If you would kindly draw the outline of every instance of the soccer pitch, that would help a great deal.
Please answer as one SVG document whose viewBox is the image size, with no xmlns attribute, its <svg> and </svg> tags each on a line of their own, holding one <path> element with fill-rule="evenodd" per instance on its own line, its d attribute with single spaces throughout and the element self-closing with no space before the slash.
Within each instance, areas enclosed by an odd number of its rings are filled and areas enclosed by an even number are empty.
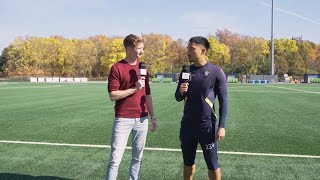
<svg viewBox="0 0 320 180">
<path fill-rule="evenodd" d="M 114 102 L 109 101 L 105 83 L 66 84 L 50 83 L 10 83 L 2 82 L 0 86 L 0 179 L 103 179 L 110 149 L 109 145 L 114 112 L 113 108 Z M 219 145 L 219 162 L 222 168 L 223 179 L 319 179 L 320 175 L 320 84 L 269 84 L 265 85 L 243 84 L 229 84 L 229 111 L 227 121 L 226 137 Z M 179 147 L 179 130 L 183 107 L 183 102 L 175 102 L 174 95 L 176 84 L 151 84 L 154 105 L 159 127 L 156 132 L 149 132 L 142 166 L 141 179 L 182 179 L 182 157 Z M 207 172 L 202 154 L 198 152 L 196 163 L 197 167 L 195 179 L 207 179 Z M 125 153 L 119 172 L 119 179 L 126 179 L 130 161 L 131 152 L 129 148 Z M 131 146 L 129 138 L 128 146 Z"/>
</svg>

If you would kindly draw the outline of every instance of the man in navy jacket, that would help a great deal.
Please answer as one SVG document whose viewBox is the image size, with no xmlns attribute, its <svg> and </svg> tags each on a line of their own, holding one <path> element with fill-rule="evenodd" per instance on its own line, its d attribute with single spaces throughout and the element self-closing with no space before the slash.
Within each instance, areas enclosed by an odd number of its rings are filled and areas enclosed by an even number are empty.
<svg viewBox="0 0 320 180">
<path fill-rule="evenodd" d="M 175 94 L 176 101 L 185 101 L 184 112 L 181 123 L 180 133 L 181 147 L 183 155 L 184 165 L 184 179 L 192 179 L 195 172 L 195 156 L 198 143 L 202 146 L 203 153 L 208 169 L 208 173 L 209 179 L 221 179 L 221 171 L 218 163 L 217 148 L 217 141 L 222 140 L 225 136 L 226 119 L 228 106 L 227 85 L 225 73 L 223 72 L 221 68 L 210 63 L 206 59 L 206 53 L 211 46 L 206 38 L 197 36 L 190 39 L 188 46 L 188 59 L 193 63 L 190 67 L 190 79 L 186 81 L 182 79 L 182 73 L 180 76 L 179 82 Z M 219 102 L 219 122 L 215 112 L 214 102 L 217 95 Z"/>
</svg>

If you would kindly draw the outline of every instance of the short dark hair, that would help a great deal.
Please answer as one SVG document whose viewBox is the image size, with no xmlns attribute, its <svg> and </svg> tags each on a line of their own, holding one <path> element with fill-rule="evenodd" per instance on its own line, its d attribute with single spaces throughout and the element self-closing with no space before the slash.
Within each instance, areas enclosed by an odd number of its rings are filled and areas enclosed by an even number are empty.
<svg viewBox="0 0 320 180">
<path fill-rule="evenodd" d="M 210 49 L 210 45 L 209 41 L 205 38 L 201 36 L 194 36 L 196 37 L 192 37 L 189 41 L 190 45 L 191 43 L 203 45 L 207 51 Z"/>
<path fill-rule="evenodd" d="M 123 41 L 124 46 L 125 48 L 130 47 L 134 48 L 137 44 L 138 43 L 142 42 L 143 44 L 144 40 L 142 37 L 139 37 L 133 34 L 129 34 L 128 37 L 127 35 Z"/>
</svg>

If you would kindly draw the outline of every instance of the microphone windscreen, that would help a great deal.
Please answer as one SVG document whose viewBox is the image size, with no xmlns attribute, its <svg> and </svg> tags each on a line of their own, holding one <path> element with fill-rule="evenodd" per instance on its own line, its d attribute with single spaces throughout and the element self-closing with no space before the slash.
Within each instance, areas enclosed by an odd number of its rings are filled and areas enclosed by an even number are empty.
<svg viewBox="0 0 320 180">
<path fill-rule="evenodd" d="M 182 70 L 182 72 L 189 73 L 190 71 L 190 69 L 188 65 L 183 65 Z"/>
<path fill-rule="evenodd" d="M 181 77 L 183 81 L 184 82 L 191 80 L 190 79 L 190 69 L 188 65 L 183 65 L 182 70 Z"/>
<path fill-rule="evenodd" d="M 139 65 L 139 69 L 146 69 L 146 64 L 144 62 L 140 62 Z"/>
<path fill-rule="evenodd" d="M 147 74 L 146 68 L 146 64 L 144 62 L 140 62 L 139 65 L 139 75 L 142 76 L 146 76 Z"/>
</svg>

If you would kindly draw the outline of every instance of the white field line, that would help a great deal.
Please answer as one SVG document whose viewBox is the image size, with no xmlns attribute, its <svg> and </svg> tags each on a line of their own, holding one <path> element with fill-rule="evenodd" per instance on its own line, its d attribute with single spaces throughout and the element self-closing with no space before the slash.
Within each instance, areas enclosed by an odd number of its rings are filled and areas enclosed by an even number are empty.
<svg viewBox="0 0 320 180">
<path fill-rule="evenodd" d="M 298 89 L 283 87 L 275 86 L 271 85 L 267 85 L 265 86 L 272 87 L 283 89 L 292 90 L 301 92 L 305 93 L 320 94 L 320 92 L 307 91 Z"/>
<path fill-rule="evenodd" d="M 111 148 L 111 146 L 109 145 L 102 145 L 82 144 L 76 144 L 58 143 L 38 142 L 17 141 L 16 141 L 0 140 L 0 143 L 17 144 L 21 144 L 40 145 L 59 146 L 79 147 L 101 148 Z M 240 152 L 220 151 L 218 151 L 219 154 L 223 154 L 240 155 L 262 156 L 282 157 L 290 157 L 303 158 L 307 158 L 320 159 L 320 156 L 305 155 L 287 154 L 278 154 L 264 153 L 260 153 Z M 153 151 L 162 151 L 177 152 L 181 152 L 181 150 L 180 149 L 162 148 L 152 148 L 146 147 L 143 149 Z M 202 152 L 201 150 L 197 150 L 198 153 Z M 126 147 L 126 149 L 131 149 L 131 147 Z"/>
<path fill-rule="evenodd" d="M 49 85 L 47 86 L 44 85 L 40 86 L 24 86 L 10 87 L 4 86 L 0 88 L 0 90 L 7 89 L 46 89 L 51 88 L 55 88 L 59 87 L 58 88 L 62 87 L 62 85 Z"/>
<path fill-rule="evenodd" d="M 295 92 L 279 91 L 261 91 L 245 90 L 229 90 L 229 92 L 243 92 L 258 93 L 276 93 L 291 94 L 305 94 L 308 92 Z"/>
</svg>

